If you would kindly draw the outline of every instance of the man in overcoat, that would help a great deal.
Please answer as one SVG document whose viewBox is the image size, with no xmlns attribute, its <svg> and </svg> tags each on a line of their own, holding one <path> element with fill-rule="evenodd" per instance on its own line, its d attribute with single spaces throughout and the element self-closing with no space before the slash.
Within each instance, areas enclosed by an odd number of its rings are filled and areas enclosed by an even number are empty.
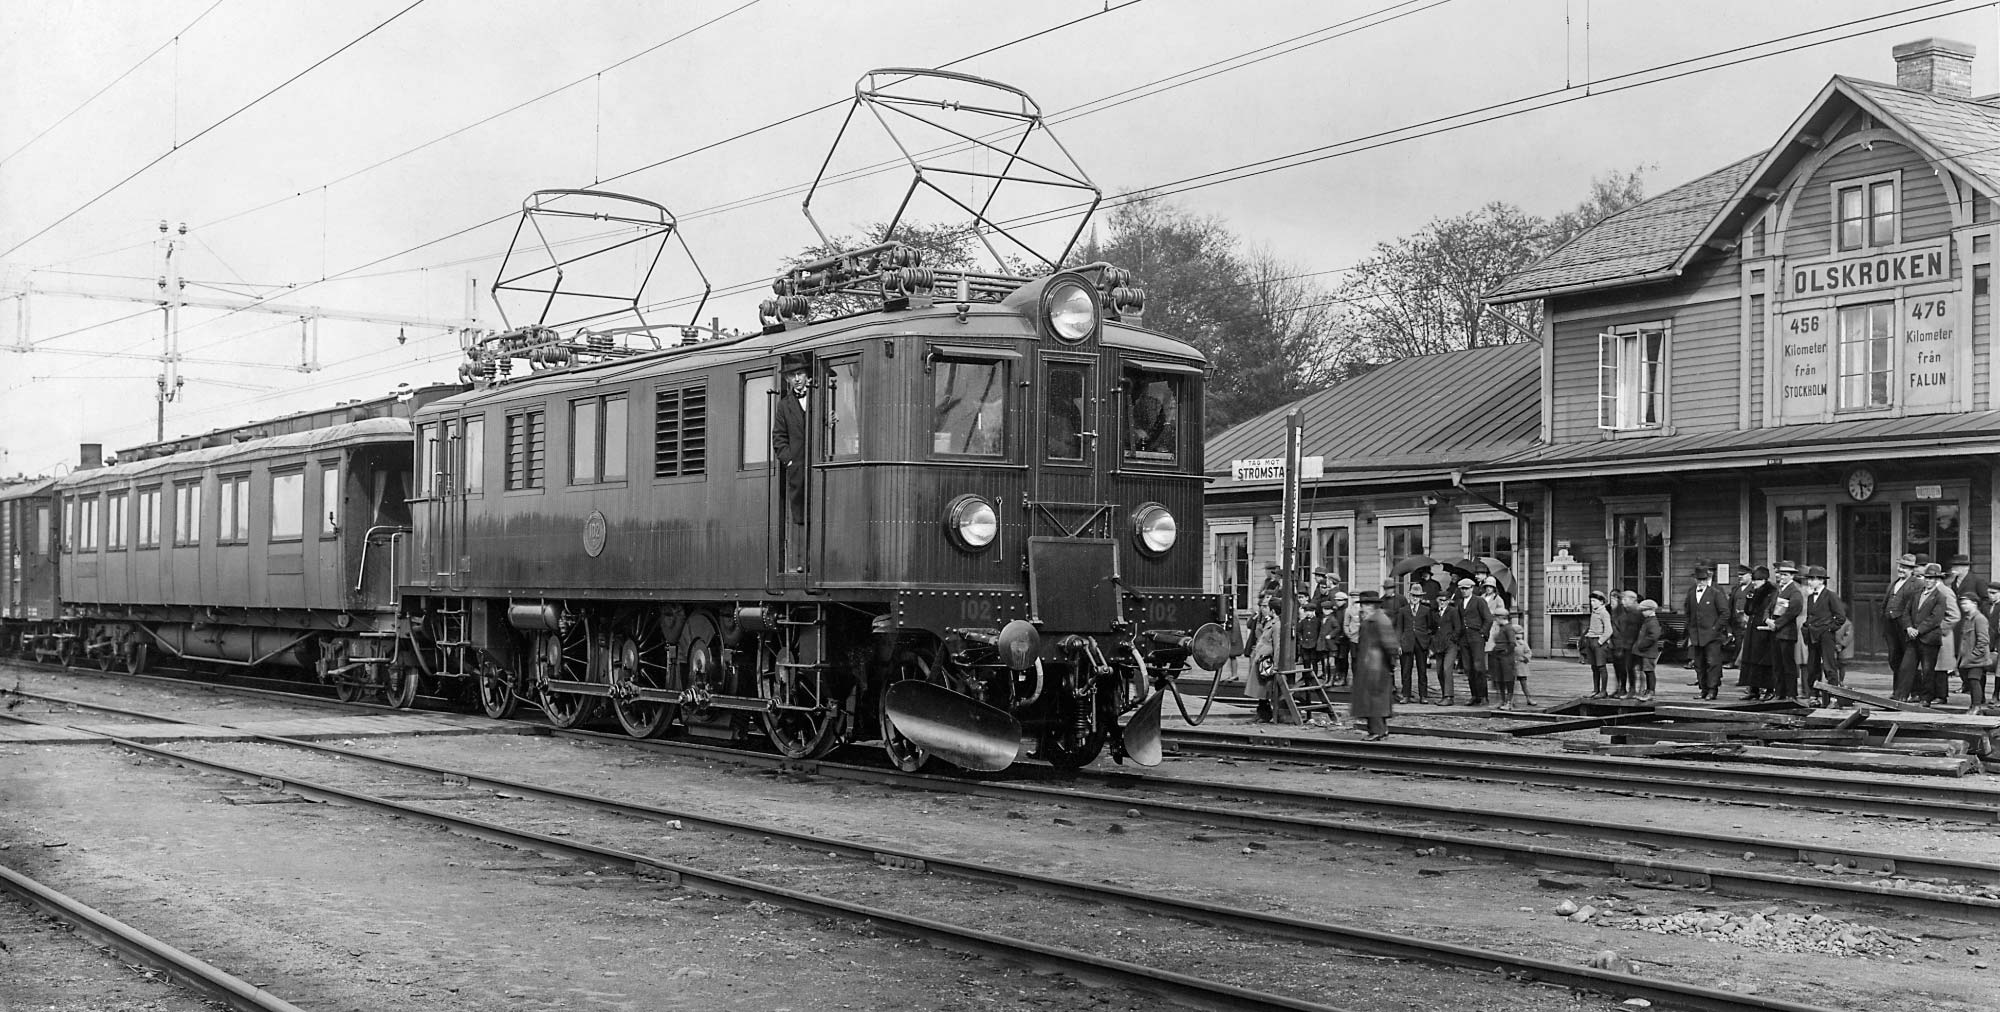
<svg viewBox="0 0 2000 1012">
<path fill-rule="evenodd" d="M 1350 715 L 1366 723 L 1368 741 L 1387 738 L 1387 718 L 1393 714 L 1394 688 L 1391 659 L 1396 649 L 1396 635 L 1392 622 L 1380 609 L 1381 595 L 1375 591 L 1363 591 L 1354 605 L 1356 612 L 1356 632 L 1352 666 L 1352 685 L 1349 697 Z"/>
<path fill-rule="evenodd" d="M 1849 621 L 1845 603 L 1827 584 L 1828 573 L 1823 566 L 1808 567 L 1804 578 L 1806 600 L 1802 633 L 1807 649 L 1807 660 L 1804 676 L 1809 687 L 1823 681 L 1832 685 L 1844 685 L 1844 668 L 1840 646 L 1840 633 Z M 1814 690 L 1819 706 L 1835 705 L 1829 694 Z"/>
<path fill-rule="evenodd" d="M 1687 648 L 1697 673 L 1699 699 L 1716 699 L 1720 688 L 1724 642 L 1731 632 L 1730 597 L 1713 582 L 1713 571 L 1707 565 L 1697 565 L 1692 572 L 1694 583 L 1685 598 L 1681 611 L 1686 617 Z"/>
<path fill-rule="evenodd" d="M 1904 628 L 1917 659 L 1916 674 L 1911 687 L 1911 698 L 1921 702 L 1940 702 L 1945 697 L 1937 691 L 1940 683 L 1939 669 L 1940 655 L 1948 632 L 1956 623 L 1959 616 L 1956 597 L 1943 586 L 1944 569 L 1932 562 L 1923 571 L 1925 585 L 1906 620 L 1909 624 Z"/>
<path fill-rule="evenodd" d="M 1982 601 L 1988 580 L 1972 572 L 1972 559 L 1968 554 L 1960 553 L 1952 556 L 1947 563 L 1949 569 L 1945 581 L 1946 587 L 1958 597 L 1970 596 L 1975 601 Z"/>
<path fill-rule="evenodd" d="M 1923 578 L 1916 574 L 1917 559 L 1913 554 L 1905 553 L 1896 560 L 1896 576 L 1892 578 L 1882 605 L 1883 627 L 1888 646 L 1888 659 L 1893 682 L 1892 696 L 1899 700 L 1910 698 L 1917 664 L 1915 652 L 1909 642 L 1907 633 L 1909 612 L 1925 584 Z"/>
<path fill-rule="evenodd" d="M 1795 581 L 1799 569 L 1791 560 L 1784 560 L 1775 568 L 1774 591 L 1766 601 L 1763 626 L 1771 633 L 1772 645 L 1771 663 L 1775 673 L 1776 697 L 1782 699 L 1798 699 L 1800 667 L 1797 653 L 1800 639 L 1800 622 L 1803 616 L 1805 599 Z"/>
<path fill-rule="evenodd" d="M 804 532 L 807 517 L 806 496 L 809 433 L 807 406 L 809 386 L 809 370 L 804 363 L 793 363 L 784 369 L 784 387 L 773 409 L 772 426 L 772 448 L 779 468 L 784 497 L 783 507 L 786 521 L 783 532 L 785 569 L 795 571 L 803 568 Z"/>
<path fill-rule="evenodd" d="M 1487 704 L 1486 665 L 1486 644 L 1493 621 L 1493 616 L 1484 599 L 1476 593 L 1474 581 L 1463 577 L 1456 584 L 1457 594 L 1445 608 L 1441 623 L 1452 644 L 1459 668 L 1465 674 L 1472 705 L 1481 706 Z"/>
</svg>

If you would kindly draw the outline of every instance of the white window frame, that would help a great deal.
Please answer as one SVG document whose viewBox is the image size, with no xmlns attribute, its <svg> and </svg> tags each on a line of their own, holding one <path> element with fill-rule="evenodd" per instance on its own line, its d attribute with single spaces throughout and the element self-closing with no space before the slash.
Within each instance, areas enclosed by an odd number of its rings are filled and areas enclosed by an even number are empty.
<svg viewBox="0 0 2000 1012">
<path fill-rule="evenodd" d="M 1218 541 L 1221 536 L 1244 535 L 1247 563 L 1249 568 L 1246 580 L 1249 586 L 1246 595 L 1248 609 L 1235 613 L 1242 616 L 1253 613 L 1256 606 L 1258 575 L 1261 571 L 1255 553 L 1255 523 L 1252 517 L 1211 519 L 1205 521 L 1205 535 L 1207 543 L 1207 564 L 1204 568 L 1204 590 L 1210 596 L 1220 595 L 1223 589 L 1216 568 L 1219 560 Z"/>
<path fill-rule="evenodd" d="M 1470 527 L 1475 523 L 1504 522 L 1510 524 L 1510 541 L 1515 558 L 1512 566 L 1518 579 L 1520 575 L 1521 564 L 1525 556 L 1522 541 L 1521 521 L 1518 517 L 1484 504 L 1457 507 L 1460 523 L 1459 534 L 1464 556 L 1475 557 L 1470 535 Z M 1518 503 L 1509 503 L 1513 507 L 1519 509 Z"/>
<path fill-rule="evenodd" d="M 1661 320 L 1612 327 L 1598 333 L 1597 406 L 1598 428 L 1609 432 L 1655 432 L 1664 430 L 1668 425 L 1672 331 L 1671 321 Z M 1647 374 L 1642 356 L 1637 367 L 1626 364 L 1623 349 L 1629 344 L 1642 348 L 1646 333 L 1659 332 L 1659 351 L 1655 367 L 1650 374 L 1653 380 L 1652 390 L 1643 387 Z M 1649 421 L 1642 420 L 1644 399 L 1649 397 L 1655 401 L 1654 417 Z M 1628 385 L 1636 387 L 1634 403 L 1627 404 Z"/>
<path fill-rule="evenodd" d="M 1847 253 L 1892 247 L 1900 243 L 1904 206 L 1900 169 L 1866 176 L 1839 180 L 1828 184 L 1830 236 L 1829 248 L 1837 253 Z M 1841 192 L 1857 188 L 1861 190 L 1863 205 L 1863 235 L 1861 244 L 1852 246 L 1844 245 L 1841 234 L 1844 223 L 1840 203 Z M 1873 222 L 1877 215 L 1874 209 L 1874 193 L 1876 186 L 1883 183 L 1891 184 L 1896 207 L 1892 212 L 1893 220 L 1890 237 L 1885 241 L 1874 241 Z"/>
<path fill-rule="evenodd" d="M 1892 292 L 1873 292 L 1843 300 L 1831 308 L 1832 332 L 1829 336 L 1831 351 L 1828 357 L 1831 367 L 1833 386 L 1831 399 L 1833 412 L 1842 415 L 1889 412 L 1900 408 L 1902 340 L 1899 332 L 1905 303 Z M 1846 333 L 1843 326 L 1844 314 L 1850 310 L 1871 310 L 1884 306 L 1888 308 L 1887 399 L 1882 403 L 1848 404 L 1846 396 L 1848 374 L 1845 369 Z"/>
<path fill-rule="evenodd" d="M 1371 584 L 1363 584 L 1357 571 L 1355 589 L 1379 589 L 1389 576 L 1394 563 L 1388 558 L 1389 542 L 1385 529 L 1391 527 L 1420 526 L 1423 531 L 1424 554 L 1431 554 L 1435 546 L 1431 509 L 1426 506 L 1409 508 L 1382 510 L 1375 513 L 1374 522 L 1376 542 L 1372 555 L 1376 563 L 1375 581 Z"/>
</svg>

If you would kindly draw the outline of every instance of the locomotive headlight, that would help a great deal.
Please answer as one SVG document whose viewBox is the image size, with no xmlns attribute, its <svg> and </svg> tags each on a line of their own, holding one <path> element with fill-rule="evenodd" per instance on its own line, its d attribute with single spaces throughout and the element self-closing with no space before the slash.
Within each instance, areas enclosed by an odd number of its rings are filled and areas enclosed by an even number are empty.
<svg viewBox="0 0 2000 1012">
<path fill-rule="evenodd" d="M 997 513 L 992 503 L 977 494 L 964 494 L 955 498 L 948 504 L 945 520 L 945 527 L 962 546 L 975 550 L 983 549 L 993 542 L 998 532 Z"/>
<path fill-rule="evenodd" d="M 1093 292 L 1079 282 L 1063 281 L 1053 286 L 1048 293 L 1045 304 L 1049 325 L 1058 338 L 1071 343 L 1083 340 L 1095 329 L 1097 322 L 1097 302 Z"/>
<path fill-rule="evenodd" d="M 1140 548 L 1149 554 L 1156 555 L 1163 554 L 1173 547 L 1177 539 L 1177 522 L 1172 513 L 1159 503 L 1145 503 L 1133 513 L 1133 534 Z"/>
</svg>

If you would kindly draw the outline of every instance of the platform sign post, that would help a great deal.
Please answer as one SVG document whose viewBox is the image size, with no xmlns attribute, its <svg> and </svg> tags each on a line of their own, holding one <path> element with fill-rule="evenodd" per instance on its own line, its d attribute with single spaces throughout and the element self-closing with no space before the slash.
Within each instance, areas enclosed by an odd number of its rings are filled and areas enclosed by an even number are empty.
<svg viewBox="0 0 2000 1012">
<path fill-rule="evenodd" d="M 1281 633 L 1277 650 L 1274 677 L 1265 684 L 1275 722 L 1294 725 L 1304 721 L 1293 697 L 1291 676 L 1298 656 L 1297 630 L 1300 617 L 1297 598 L 1298 540 L 1297 534 L 1302 496 L 1302 458 L 1303 410 L 1296 410 L 1286 417 L 1286 453 L 1281 499 L 1280 540 L 1281 588 Z"/>
</svg>

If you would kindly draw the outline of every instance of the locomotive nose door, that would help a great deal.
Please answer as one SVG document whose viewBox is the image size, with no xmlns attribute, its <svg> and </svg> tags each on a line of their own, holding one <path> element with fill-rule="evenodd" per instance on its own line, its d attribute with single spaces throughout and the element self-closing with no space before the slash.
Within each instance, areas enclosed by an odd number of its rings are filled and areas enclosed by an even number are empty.
<svg viewBox="0 0 2000 1012">
<path fill-rule="evenodd" d="M 1030 413 L 1038 430 L 1031 441 L 1038 458 L 1031 497 L 1061 515 L 1057 519 L 1072 524 L 1086 519 L 1081 515 L 1067 516 L 1078 508 L 1098 502 L 1099 406 L 1095 360 L 1093 356 L 1042 353 L 1038 397 Z M 1042 522 L 1029 532 L 1031 536 L 1068 535 L 1073 531 L 1048 529 L 1048 518 L 1037 518 Z"/>
</svg>

